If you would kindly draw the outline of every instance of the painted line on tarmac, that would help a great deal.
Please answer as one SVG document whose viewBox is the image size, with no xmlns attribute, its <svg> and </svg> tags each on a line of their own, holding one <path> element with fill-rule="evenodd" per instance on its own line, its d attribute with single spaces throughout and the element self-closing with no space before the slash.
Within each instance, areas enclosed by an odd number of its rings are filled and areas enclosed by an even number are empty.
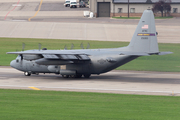
<svg viewBox="0 0 180 120">
<path fill-rule="evenodd" d="M 38 9 L 34 15 L 34 16 L 31 17 L 27 20 L 30 21 L 31 21 L 32 18 L 36 17 L 36 16 L 38 13 L 40 11 L 43 0 L 41 0 L 40 4 Z"/>
<path fill-rule="evenodd" d="M 20 22 L 24 22 L 28 20 L 13 20 L 11 21 Z"/>
<path fill-rule="evenodd" d="M 41 90 L 39 88 L 33 87 L 27 87 L 30 88 L 34 90 Z"/>
<path fill-rule="evenodd" d="M 134 90 L 120 89 L 108 89 L 94 88 L 81 88 L 67 87 L 53 87 L 39 86 L 34 86 L 34 88 L 36 88 L 40 90 L 39 88 L 44 89 L 42 88 L 48 89 L 46 88 L 51 89 L 62 89 L 77 90 L 93 90 L 108 91 L 114 91 L 129 92 L 137 92 L 152 93 L 167 93 L 172 94 L 172 93 L 176 94 L 180 94 L 180 92 L 177 92 L 173 90 L 171 91 L 155 91 L 141 90 Z M 18 86 L 14 85 L 0 85 L 0 87 L 15 87 L 26 88 L 30 86 L 20 86 L 16 85 Z"/>
<path fill-rule="evenodd" d="M 20 1 L 21 0 L 19 0 L 12 10 L 9 11 L 6 15 L 4 19 L 5 21 L 6 19 L 6 18 L 10 12 L 15 10 L 15 9 L 18 5 Z"/>
</svg>

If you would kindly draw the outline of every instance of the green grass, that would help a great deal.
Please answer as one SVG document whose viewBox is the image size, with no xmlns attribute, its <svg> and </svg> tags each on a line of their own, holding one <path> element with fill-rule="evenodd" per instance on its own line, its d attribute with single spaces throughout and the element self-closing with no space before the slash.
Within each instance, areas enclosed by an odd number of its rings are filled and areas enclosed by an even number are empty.
<svg viewBox="0 0 180 120">
<path fill-rule="evenodd" d="M 173 18 L 173 16 L 170 16 L 166 17 L 155 17 L 155 19 L 166 19 Z"/>
<path fill-rule="evenodd" d="M 16 55 L 10 55 L 5 53 L 8 52 L 16 51 L 16 49 L 21 50 L 22 48 L 22 42 L 26 43 L 26 50 L 33 49 L 38 49 L 38 43 L 42 43 L 42 48 L 45 47 L 49 49 L 63 49 L 66 44 L 69 49 L 71 47 L 71 43 L 73 43 L 75 47 L 75 49 L 80 49 L 80 45 L 83 41 L 84 46 L 88 46 L 87 45 L 89 42 L 91 46 L 90 49 L 97 48 L 114 48 L 126 46 L 130 43 L 126 42 L 117 42 L 109 41 L 111 42 L 105 41 L 87 41 L 75 40 L 71 40 L 43 39 L 36 39 L 18 38 L 0 38 L 0 66 L 9 66 L 10 61 L 16 58 Z M 175 72 L 180 72 L 180 44 L 164 44 L 160 43 L 159 46 L 160 51 L 170 51 L 175 53 L 173 54 L 161 56 L 157 56 L 153 55 L 154 56 L 149 56 L 139 57 L 139 58 L 124 65 L 116 69 L 125 70 L 129 70 L 156 71 Z"/>
<path fill-rule="evenodd" d="M 174 96 L 157 96 L 135 95 L 127 95 L 115 94 L 99 93 L 71 92 L 49 91 L 43 91 L 21 90 L 10 90 L 0 89 L 0 116 L 1 120 L 61 120 L 179 120 L 180 118 L 179 111 L 180 113 L 180 97 Z"/>
<path fill-rule="evenodd" d="M 123 17 L 113 17 L 111 18 L 120 19 L 140 19 L 142 17 L 131 17 L 127 18 L 129 17 L 125 17 L 121 16 Z"/>
<path fill-rule="evenodd" d="M 142 17 L 128 17 L 130 18 L 126 17 L 113 17 L 111 18 L 120 19 L 140 19 Z M 155 17 L 155 19 L 165 19 L 174 18 L 171 16 L 167 17 Z"/>
</svg>

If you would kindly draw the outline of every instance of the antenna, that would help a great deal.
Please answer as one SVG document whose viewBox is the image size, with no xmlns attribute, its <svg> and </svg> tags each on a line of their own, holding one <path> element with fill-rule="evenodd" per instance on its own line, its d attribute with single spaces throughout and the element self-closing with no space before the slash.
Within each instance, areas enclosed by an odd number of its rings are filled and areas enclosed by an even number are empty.
<svg viewBox="0 0 180 120">
<path fill-rule="evenodd" d="M 80 46 L 83 50 L 84 48 L 83 43 L 82 42 Z"/>
<path fill-rule="evenodd" d="M 41 49 L 41 43 L 38 44 L 39 52 Z"/>
<path fill-rule="evenodd" d="M 86 49 L 89 49 L 90 48 L 90 44 L 88 42 Z"/>
<path fill-rule="evenodd" d="M 74 44 L 72 42 L 71 46 L 71 50 L 74 48 Z"/>
<path fill-rule="evenodd" d="M 25 43 L 22 43 L 22 51 L 24 51 L 25 47 Z"/>
<path fill-rule="evenodd" d="M 65 50 L 67 50 L 67 46 L 65 44 L 64 49 Z"/>
</svg>

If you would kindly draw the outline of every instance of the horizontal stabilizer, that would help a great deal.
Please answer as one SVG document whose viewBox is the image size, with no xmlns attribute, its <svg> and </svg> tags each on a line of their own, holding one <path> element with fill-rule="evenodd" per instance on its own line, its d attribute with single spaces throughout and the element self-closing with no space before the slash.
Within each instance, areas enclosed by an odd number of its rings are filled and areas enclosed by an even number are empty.
<svg viewBox="0 0 180 120">
<path fill-rule="evenodd" d="M 162 55 L 171 54 L 174 52 L 159 52 L 158 55 Z"/>
<path fill-rule="evenodd" d="M 122 55 L 126 55 L 139 56 L 149 56 L 149 54 L 144 52 L 123 52 L 119 54 Z"/>
<path fill-rule="evenodd" d="M 157 55 L 161 55 L 172 54 L 174 52 L 162 52 L 154 53 L 150 54 L 152 53 L 139 52 L 121 52 L 120 55 L 125 55 L 138 56 L 144 56 Z"/>
</svg>

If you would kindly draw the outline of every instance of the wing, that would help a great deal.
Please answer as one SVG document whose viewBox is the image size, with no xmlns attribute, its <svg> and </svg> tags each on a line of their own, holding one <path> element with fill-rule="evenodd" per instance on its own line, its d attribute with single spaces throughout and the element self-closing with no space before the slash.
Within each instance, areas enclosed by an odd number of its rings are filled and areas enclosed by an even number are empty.
<svg viewBox="0 0 180 120">
<path fill-rule="evenodd" d="M 36 50 L 32 50 L 30 51 L 14 52 L 9 52 L 6 54 L 19 54 L 21 57 L 21 59 L 30 60 L 36 60 L 34 61 L 38 64 L 45 65 L 60 65 L 69 64 L 78 63 L 82 63 L 82 61 L 90 61 L 89 55 L 84 53 L 85 52 L 80 51 L 66 50 L 42 50 L 40 51 Z"/>
</svg>

